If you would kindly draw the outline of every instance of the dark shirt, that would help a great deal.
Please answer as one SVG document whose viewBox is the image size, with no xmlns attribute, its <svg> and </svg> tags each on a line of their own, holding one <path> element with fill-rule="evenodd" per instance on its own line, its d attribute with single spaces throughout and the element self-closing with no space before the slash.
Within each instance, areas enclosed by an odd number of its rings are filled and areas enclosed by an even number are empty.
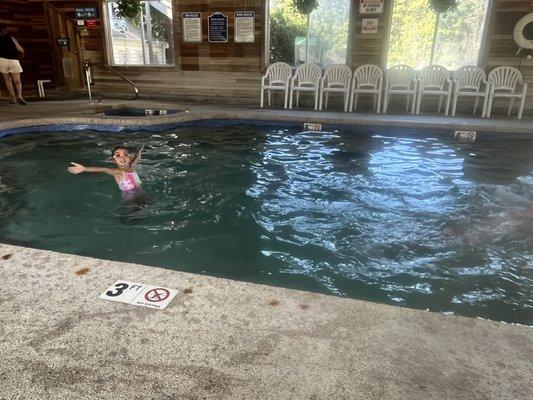
<svg viewBox="0 0 533 400">
<path fill-rule="evenodd" d="M 5 35 L 0 35 L 0 58 L 15 60 L 19 60 L 19 53 L 11 36 L 7 34 Z"/>
</svg>

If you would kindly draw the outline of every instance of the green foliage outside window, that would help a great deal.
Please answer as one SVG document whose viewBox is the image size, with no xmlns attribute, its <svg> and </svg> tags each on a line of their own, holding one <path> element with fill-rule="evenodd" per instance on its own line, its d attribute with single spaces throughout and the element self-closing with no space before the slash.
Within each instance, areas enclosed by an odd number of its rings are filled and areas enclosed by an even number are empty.
<svg viewBox="0 0 533 400">
<path fill-rule="evenodd" d="M 118 0 L 117 3 L 118 12 L 117 13 L 118 16 L 126 18 L 133 19 L 138 16 L 141 11 L 142 5 L 142 0 Z"/>
<path fill-rule="evenodd" d="M 310 15 L 310 27 L 311 45 L 318 44 L 318 48 L 311 48 L 312 61 L 318 62 L 324 65 L 330 62 L 344 63 L 346 54 L 350 0 L 318 0 L 319 5 Z M 294 42 L 295 37 L 306 37 L 306 16 L 297 10 L 293 0 L 272 0 L 270 8 L 270 62 L 282 61 L 291 64 L 295 63 Z"/>
<path fill-rule="evenodd" d="M 292 0 L 273 0 L 270 12 L 270 63 L 282 61 L 290 64 L 294 64 L 294 41 L 295 37 L 306 35 L 306 20 L 305 16 L 298 12 L 295 7 Z"/>
<path fill-rule="evenodd" d="M 487 0 L 461 0 L 457 5 L 448 11 L 439 15 L 439 19 L 433 63 L 441 65 L 450 69 L 455 69 L 465 65 L 473 65 L 477 64 L 487 6 Z M 427 0 L 395 0 L 394 2 L 388 56 L 388 67 L 399 64 L 406 64 L 419 69 L 430 64 L 431 53 L 436 25 L 436 13 L 430 5 Z"/>
</svg>

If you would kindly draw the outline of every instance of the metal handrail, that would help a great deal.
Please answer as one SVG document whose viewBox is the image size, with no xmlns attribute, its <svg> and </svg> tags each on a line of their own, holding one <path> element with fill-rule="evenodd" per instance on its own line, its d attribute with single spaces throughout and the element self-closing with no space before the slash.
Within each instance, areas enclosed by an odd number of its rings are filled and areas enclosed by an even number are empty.
<svg viewBox="0 0 533 400">
<path fill-rule="evenodd" d="M 135 83 L 133 82 L 122 74 L 109 65 L 104 63 L 105 68 L 106 67 L 124 80 L 132 86 L 134 90 L 134 97 L 130 100 L 136 100 L 139 94 L 139 90 Z"/>
<path fill-rule="evenodd" d="M 92 64 L 90 60 L 86 60 L 83 65 L 85 71 L 88 90 L 89 97 L 89 101 L 92 102 L 92 96 L 91 87 L 92 77 L 91 70 Z M 135 83 L 116 70 L 112 67 L 105 63 L 103 63 L 104 66 L 113 72 L 132 86 L 134 91 L 134 96 L 131 100 L 137 99 L 139 94 L 139 90 Z"/>
<path fill-rule="evenodd" d="M 89 98 L 89 102 L 92 103 L 92 99 L 91 82 L 92 82 L 91 67 L 92 65 L 90 60 L 86 60 L 83 64 L 83 68 L 85 72 L 85 74 L 87 86 Z"/>
</svg>

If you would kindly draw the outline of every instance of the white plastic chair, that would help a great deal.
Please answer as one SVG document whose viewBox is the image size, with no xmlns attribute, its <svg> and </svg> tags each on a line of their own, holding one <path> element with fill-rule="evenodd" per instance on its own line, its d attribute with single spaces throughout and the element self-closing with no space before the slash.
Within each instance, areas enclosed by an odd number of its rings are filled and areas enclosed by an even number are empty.
<svg viewBox="0 0 533 400">
<path fill-rule="evenodd" d="M 283 62 L 277 62 L 269 66 L 265 74 L 261 80 L 261 92 L 260 107 L 262 108 L 264 104 L 264 91 L 268 90 L 268 105 L 271 106 L 271 90 L 284 91 L 284 108 L 287 108 L 288 95 L 290 86 L 290 80 L 292 73 L 292 68 L 287 64 Z"/>
<path fill-rule="evenodd" d="M 490 86 L 489 91 L 489 96 L 486 114 L 489 118 L 491 115 L 491 111 L 494 98 L 498 97 L 503 98 L 509 98 L 510 102 L 507 115 L 509 116 L 515 103 L 516 99 L 520 99 L 520 104 L 518 112 L 518 119 L 522 118 L 523 111 L 525 103 L 527 89 L 528 83 L 523 82 L 522 75 L 518 69 L 508 66 L 503 66 L 493 69 L 488 76 L 488 81 Z M 520 93 L 518 90 L 518 84 L 522 85 L 522 89 Z"/>
<path fill-rule="evenodd" d="M 439 95 L 439 103 L 438 112 L 441 112 L 443 97 L 446 96 L 445 116 L 447 116 L 449 112 L 449 107 L 451 98 L 452 82 L 450 78 L 450 72 L 444 67 L 437 65 L 431 65 L 424 68 L 419 72 L 416 114 L 420 113 L 421 100 L 424 95 Z"/>
<path fill-rule="evenodd" d="M 383 82 L 383 72 L 381 68 L 375 65 L 370 64 L 366 64 L 357 68 L 354 72 L 352 82 L 350 101 L 350 112 L 357 108 L 358 96 L 360 94 L 373 94 L 374 106 L 374 110 L 378 113 L 380 112 L 382 88 Z"/>
<path fill-rule="evenodd" d="M 293 95 L 296 91 L 296 105 L 298 108 L 299 102 L 299 98 L 300 92 L 313 92 L 315 101 L 314 109 L 318 110 L 318 100 L 320 80 L 322 76 L 322 69 L 317 64 L 311 63 L 305 63 L 297 67 L 295 74 L 290 81 L 290 91 L 289 108 L 292 109 L 293 103 Z"/>
<path fill-rule="evenodd" d="M 325 108 L 329 107 L 328 106 L 329 93 L 342 93 L 344 97 L 344 112 L 348 111 L 349 103 L 350 84 L 352 77 L 352 71 L 346 64 L 330 64 L 325 68 L 324 75 L 320 81 L 319 104 L 319 110 L 323 110 L 323 101 L 325 95 Z"/>
<path fill-rule="evenodd" d="M 386 113 L 389 105 L 391 95 L 396 94 L 405 95 L 407 96 L 406 111 L 411 107 L 411 114 L 413 114 L 415 110 L 416 97 L 417 91 L 417 82 L 414 69 L 406 65 L 398 65 L 392 67 L 385 72 L 385 83 L 383 107 L 383 113 Z"/>
<path fill-rule="evenodd" d="M 473 114 L 475 114 L 479 103 L 479 99 L 482 98 L 483 102 L 481 116 L 485 118 L 489 91 L 489 85 L 486 78 L 486 74 L 481 67 L 468 65 L 460 68 L 453 73 L 453 98 L 451 115 L 455 116 L 457 103 L 459 96 L 468 97 L 474 97 L 475 99 Z"/>
</svg>

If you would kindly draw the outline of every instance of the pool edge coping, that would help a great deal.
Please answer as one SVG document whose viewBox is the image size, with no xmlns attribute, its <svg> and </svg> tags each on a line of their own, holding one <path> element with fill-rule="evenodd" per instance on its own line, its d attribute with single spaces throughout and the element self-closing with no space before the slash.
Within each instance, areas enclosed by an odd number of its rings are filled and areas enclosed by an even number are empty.
<svg viewBox="0 0 533 400">
<path fill-rule="evenodd" d="M 143 117 L 90 116 L 68 117 L 26 118 L 5 122 L 0 122 L 0 137 L 16 132 L 26 131 L 30 129 L 35 131 L 41 127 L 66 125 L 70 127 L 80 126 L 86 129 L 112 130 L 117 132 L 134 127 L 157 127 L 162 130 L 171 128 L 186 123 L 215 120 L 258 121 L 295 124 L 301 124 L 309 122 L 332 126 L 352 127 L 357 126 L 391 126 L 403 128 L 450 130 L 473 130 L 479 132 L 501 134 L 518 134 L 533 135 L 533 125 L 525 120 L 486 119 L 473 118 L 408 115 L 339 113 L 283 110 L 257 109 L 240 109 L 230 110 L 211 111 L 193 110 L 165 116 Z"/>
</svg>

